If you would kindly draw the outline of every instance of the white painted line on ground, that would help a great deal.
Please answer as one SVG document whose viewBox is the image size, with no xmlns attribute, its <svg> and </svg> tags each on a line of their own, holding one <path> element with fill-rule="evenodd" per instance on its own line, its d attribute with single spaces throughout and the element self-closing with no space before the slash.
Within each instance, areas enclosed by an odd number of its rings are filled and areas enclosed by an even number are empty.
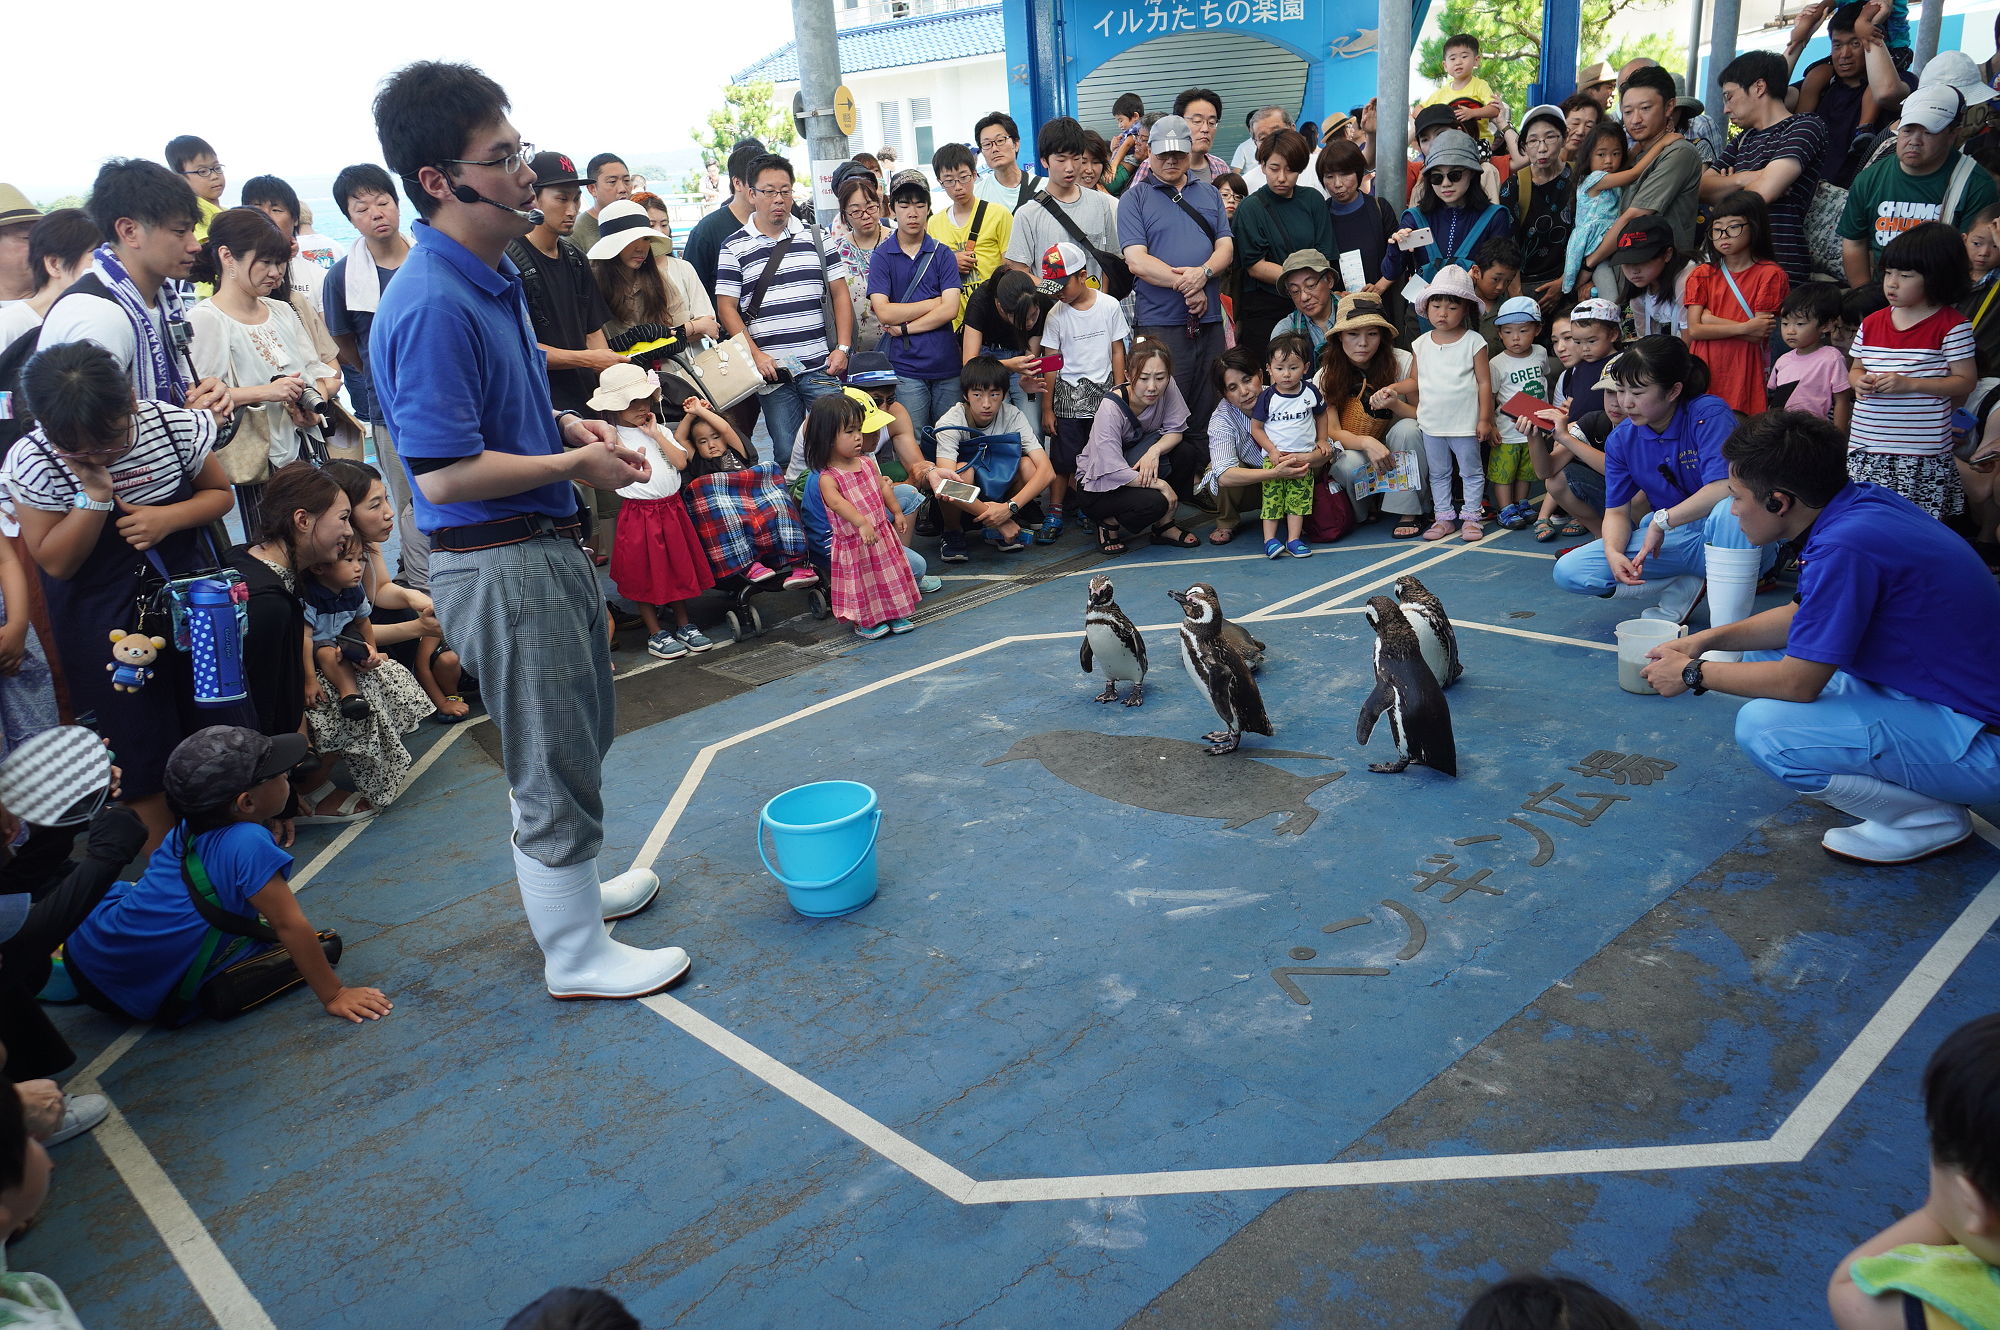
<svg viewBox="0 0 2000 1330">
<path fill-rule="evenodd" d="M 1486 543 L 1482 541 L 1471 547 L 1487 553 L 1506 555 L 1514 557 L 1554 561 L 1560 556 L 1553 553 L 1526 549 L 1516 549 Z"/>
<path fill-rule="evenodd" d="M 1398 568 L 1395 572 L 1396 577 L 1411 575 L 1467 553 L 1477 546 L 1461 544 L 1438 552 L 1426 559 Z M 1315 607 L 1316 610 L 1329 610 L 1355 598 L 1369 594 L 1378 583 L 1390 580 L 1386 576 L 1351 589 Z M 1314 594 L 1353 579 L 1350 576 L 1314 589 Z M 1361 572 L 1368 572 L 1389 562 L 1385 560 Z M 1419 545 L 1418 549 L 1431 549 L 1433 546 Z"/>
<path fill-rule="evenodd" d="M 1421 545 L 1403 545 L 1394 554 L 1358 569 L 1272 603 L 1237 618 L 1238 623 L 1269 617 L 1295 604 L 1309 599 L 1333 588 L 1359 579 L 1397 562 L 1426 547 Z"/>
<path fill-rule="evenodd" d="M 740 1037 L 672 997 L 662 994 L 640 1000 L 642 1004 L 842 1131 L 956 1202 L 967 1203 L 975 1184 L 970 1177 Z"/>
<path fill-rule="evenodd" d="M 1456 627 L 1511 636 L 1550 643 L 1575 646 L 1601 651 L 1616 652 L 1616 645 L 1582 639 L 1543 633 L 1511 626 L 1453 619 L 1451 621 Z"/>
<path fill-rule="evenodd" d="M 1097 1199 L 1116 1197 L 1416 1183 L 1718 1167 L 1787 1162 L 1769 1140 L 1523 1153 L 1482 1156 L 1454 1156 L 1089 1176 L 981 1181 L 974 1184 L 968 1204 Z"/>
<path fill-rule="evenodd" d="M 1941 936 L 1787 1118 L 1773 1138 L 1794 1159 L 1804 1159 L 1959 967 L 2000 918 L 2000 876 L 1995 876 Z"/>
<path fill-rule="evenodd" d="M 221 1330 L 275 1330 L 274 1324 L 172 1181 L 114 1104 L 107 1118 L 89 1135 L 101 1148 Z M 80 1081 L 71 1086 L 72 1093 L 85 1088 Z"/>
<path fill-rule="evenodd" d="M 143 1023 L 129 1027 L 112 1040 L 101 1053 L 81 1070 L 69 1083 L 70 1092 L 77 1092 L 79 1087 L 85 1085 L 96 1086 L 106 1072 L 115 1064 L 154 1027 Z"/>
</svg>

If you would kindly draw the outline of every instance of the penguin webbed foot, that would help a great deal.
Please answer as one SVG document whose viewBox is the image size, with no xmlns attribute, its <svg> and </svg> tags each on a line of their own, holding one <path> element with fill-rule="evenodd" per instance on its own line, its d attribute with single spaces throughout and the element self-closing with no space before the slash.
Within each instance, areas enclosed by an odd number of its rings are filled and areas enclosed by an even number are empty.
<svg viewBox="0 0 2000 1330">
<path fill-rule="evenodd" d="M 1411 758 L 1405 757 L 1392 762 L 1370 764 L 1368 771 L 1379 774 L 1397 774 L 1403 772 L 1410 764 Z"/>
<path fill-rule="evenodd" d="M 1094 701 L 1100 703 L 1108 703 L 1118 699 L 1116 681 L 1108 681 L 1104 691 L 1095 697 Z"/>
<path fill-rule="evenodd" d="M 1135 707 L 1143 705 L 1144 699 L 1143 683 L 1136 683 L 1122 700 L 1124 707 Z"/>
<path fill-rule="evenodd" d="M 1212 742 L 1207 755 L 1224 755 L 1236 751 L 1240 743 L 1240 733 L 1223 731 L 1203 736 Z"/>
</svg>

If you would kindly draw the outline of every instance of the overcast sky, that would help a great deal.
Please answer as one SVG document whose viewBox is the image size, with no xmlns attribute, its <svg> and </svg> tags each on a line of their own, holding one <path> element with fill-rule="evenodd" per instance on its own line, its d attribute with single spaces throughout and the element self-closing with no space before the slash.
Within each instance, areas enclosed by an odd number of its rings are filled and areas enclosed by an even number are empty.
<svg viewBox="0 0 2000 1330">
<path fill-rule="evenodd" d="M 114 155 L 159 158 L 166 141 L 178 133 L 197 133 L 215 145 L 229 177 L 228 202 L 252 175 L 325 176 L 352 162 L 380 160 L 369 107 L 381 78 L 404 63 L 427 58 L 469 61 L 499 81 L 513 101 L 513 120 L 527 139 L 583 161 L 601 149 L 633 154 L 693 147 L 688 133 L 716 106 L 729 76 L 792 38 L 791 0 L 674 0 L 650 6 L 468 4 L 413 0 L 275 12 L 210 10 L 181 12 L 169 30 L 148 21 L 123 25 L 105 8 L 82 12 L 44 0 L 22 0 L 7 20 L 8 47 L 19 54 L 6 75 L 10 129 L 0 147 L 0 178 L 42 199 L 86 190 L 101 160 Z"/>
</svg>

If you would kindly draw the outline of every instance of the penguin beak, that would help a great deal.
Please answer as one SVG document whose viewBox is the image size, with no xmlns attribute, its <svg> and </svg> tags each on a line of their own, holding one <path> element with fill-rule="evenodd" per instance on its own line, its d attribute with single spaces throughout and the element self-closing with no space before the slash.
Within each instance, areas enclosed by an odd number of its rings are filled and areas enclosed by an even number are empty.
<svg viewBox="0 0 2000 1330">
<path fill-rule="evenodd" d="M 1188 603 L 1188 596 L 1184 591 L 1176 590 L 1169 590 L 1167 593 L 1171 599 L 1184 606 Z"/>
</svg>

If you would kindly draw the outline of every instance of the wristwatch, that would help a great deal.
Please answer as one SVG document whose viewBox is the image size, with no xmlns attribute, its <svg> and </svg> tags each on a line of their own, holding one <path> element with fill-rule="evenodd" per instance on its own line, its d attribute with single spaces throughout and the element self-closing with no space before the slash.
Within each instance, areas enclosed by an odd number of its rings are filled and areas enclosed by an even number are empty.
<svg viewBox="0 0 2000 1330">
<path fill-rule="evenodd" d="M 76 510 L 100 512 L 109 512 L 114 510 L 116 505 L 114 500 L 99 501 L 92 499 L 82 490 L 78 489 L 72 497 L 72 507 Z"/>
<path fill-rule="evenodd" d="M 1204 275 L 1205 279 L 1212 280 L 1214 275 L 1209 265 L 1204 264 L 1201 269 Z"/>
<path fill-rule="evenodd" d="M 1682 683 L 1695 695 L 1701 695 L 1709 691 L 1702 683 L 1704 660 L 1699 656 L 1695 656 L 1684 668 L 1682 675 Z"/>
<path fill-rule="evenodd" d="M 1651 515 L 1651 520 L 1663 533 L 1672 529 L 1672 523 L 1669 509 L 1655 509 Z"/>
<path fill-rule="evenodd" d="M 1020 504 L 1010 501 L 1006 505 L 1010 516 L 1017 516 L 1020 510 Z"/>
<path fill-rule="evenodd" d="M 851 352 L 851 346 L 847 344 L 840 344 L 835 346 L 834 350 L 843 354 L 847 354 Z M 907 333 L 907 325 L 905 324 L 905 330 Z"/>
</svg>

